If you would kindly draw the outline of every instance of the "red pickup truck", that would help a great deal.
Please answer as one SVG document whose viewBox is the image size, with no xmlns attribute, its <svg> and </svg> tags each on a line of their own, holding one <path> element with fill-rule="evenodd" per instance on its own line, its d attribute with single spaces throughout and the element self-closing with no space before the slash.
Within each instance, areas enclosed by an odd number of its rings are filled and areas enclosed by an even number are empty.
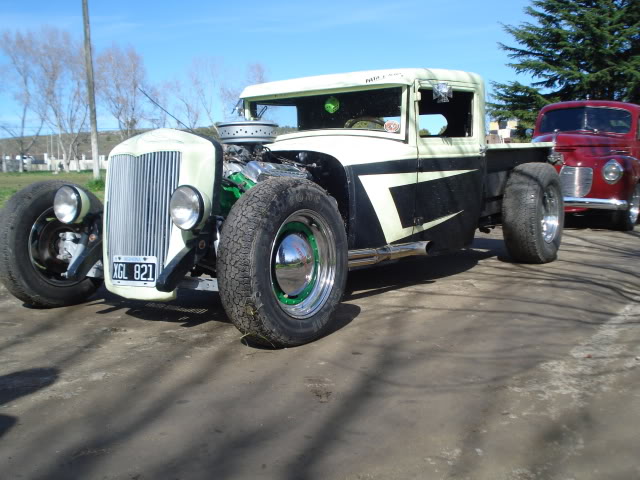
<svg viewBox="0 0 640 480">
<path fill-rule="evenodd" d="M 552 160 L 560 174 L 566 212 L 575 213 L 595 210 L 608 211 L 612 228 L 625 231 L 633 230 L 638 220 L 640 208 L 640 105 L 613 101 L 596 101 L 588 100 L 555 103 L 544 107 L 537 117 L 533 142 L 555 142 L 552 154 Z"/>
</svg>

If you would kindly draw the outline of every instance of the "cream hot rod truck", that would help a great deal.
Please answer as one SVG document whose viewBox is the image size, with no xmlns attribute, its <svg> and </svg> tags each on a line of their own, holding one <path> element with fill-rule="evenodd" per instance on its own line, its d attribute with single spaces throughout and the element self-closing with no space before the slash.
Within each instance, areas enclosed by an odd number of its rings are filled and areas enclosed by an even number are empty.
<svg viewBox="0 0 640 480">
<path fill-rule="evenodd" d="M 108 290 L 125 298 L 163 301 L 174 299 L 179 288 L 218 291 L 226 312 L 237 328 L 256 342 L 276 346 L 293 346 L 316 339 L 330 328 L 332 315 L 342 296 L 348 270 L 412 255 L 435 255 L 465 247 L 472 242 L 475 232 L 501 224 L 509 254 L 517 262 L 543 263 L 555 260 L 563 228 L 563 201 L 557 172 L 548 162 L 552 143 L 486 146 L 483 82 L 479 76 L 467 72 L 423 69 L 402 69 L 321 76 L 260 84 L 245 89 L 238 107 L 242 120 L 218 125 L 220 141 L 177 130 L 163 129 L 146 132 L 121 143 L 109 155 L 104 209 L 95 197 L 78 186 L 54 181 L 33 184 L 12 197 L 2 214 L 0 234 L 0 278 L 10 292 L 31 306 L 56 307 L 84 301 L 103 282 Z M 275 118 L 295 127 L 291 133 L 275 137 Z"/>
</svg>

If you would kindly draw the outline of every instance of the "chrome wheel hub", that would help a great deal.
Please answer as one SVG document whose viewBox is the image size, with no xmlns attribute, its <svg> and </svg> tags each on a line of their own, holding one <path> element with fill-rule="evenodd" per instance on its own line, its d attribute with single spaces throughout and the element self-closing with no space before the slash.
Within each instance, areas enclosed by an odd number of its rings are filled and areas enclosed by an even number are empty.
<svg viewBox="0 0 640 480">
<path fill-rule="evenodd" d="M 61 238 L 61 234 L 72 234 L 72 228 L 58 221 L 53 212 L 53 208 L 49 208 L 38 217 L 32 226 L 28 242 L 29 258 L 34 269 L 44 281 L 56 286 L 64 286 L 75 285 L 77 281 L 68 280 L 63 276 L 69 265 L 69 260 L 65 255 L 69 246 Z"/>
<path fill-rule="evenodd" d="M 312 317 L 324 306 L 328 299 L 335 283 L 337 254 L 333 232 L 324 218 L 314 211 L 305 209 L 295 212 L 284 221 L 278 230 L 271 248 L 271 280 L 273 293 L 281 309 L 293 318 L 302 319 Z"/>
<path fill-rule="evenodd" d="M 315 271 L 315 266 L 313 249 L 310 243 L 304 235 L 296 232 L 296 233 L 287 234 L 282 238 L 276 254 L 275 263 L 275 274 L 278 284 L 281 289 L 288 297 L 300 295 L 312 282 Z"/>
<path fill-rule="evenodd" d="M 560 218 L 560 205 L 558 197 L 555 190 L 551 188 L 547 188 L 544 192 L 543 199 L 543 212 L 541 222 L 542 235 L 545 242 L 550 243 L 555 239 L 559 228 Z"/>
</svg>

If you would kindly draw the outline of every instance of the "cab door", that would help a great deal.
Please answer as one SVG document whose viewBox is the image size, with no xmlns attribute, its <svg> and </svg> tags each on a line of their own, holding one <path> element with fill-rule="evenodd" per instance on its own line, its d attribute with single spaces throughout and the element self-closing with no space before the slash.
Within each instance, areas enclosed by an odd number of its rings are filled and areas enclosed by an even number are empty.
<svg viewBox="0 0 640 480">
<path fill-rule="evenodd" d="M 414 213 L 414 238 L 433 242 L 431 252 L 456 250 L 472 242 L 482 205 L 482 182 L 486 170 L 483 108 L 483 88 L 461 83 L 432 81 L 416 83 L 417 95 L 415 105 L 416 142 L 418 155 L 416 197 Z"/>
</svg>

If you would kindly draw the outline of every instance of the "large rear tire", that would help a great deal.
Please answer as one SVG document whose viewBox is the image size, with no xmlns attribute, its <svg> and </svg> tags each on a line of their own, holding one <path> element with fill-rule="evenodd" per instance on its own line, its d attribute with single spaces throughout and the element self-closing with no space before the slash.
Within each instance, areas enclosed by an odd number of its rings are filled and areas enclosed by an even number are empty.
<svg viewBox="0 0 640 480">
<path fill-rule="evenodd" d="M 77 281 L 68 280 L 62 276 L 68 267 L 68 261 L 58 259 L 60 244 L 60 233 L 77 231 L 77 227 L 59 222 L 53 213 L 53 201 L 56 191 L 62 186 L 70 183 L 56 180 L 33 183 L 17 193 L 9 199 L 0 218 L 0 280 L 10 293 L 30 306 L 47 308 L 71 305 L 82 302 L 94 293 L 103 281 L 99 279 L 87 278 Z M 103 205 L 92 193 L 86 192 L 90 199 L 92 211 L 100 211 Z"/>
<path fill-rule="evenodd" d="M 343 294 L 347 273 L 347 243 L 344 225 L 335 200 L 317 185 L 309 181 L 290 178 L 272 178 L 258 184 L 242 196 L 232 209 L 223 226 L 218 252 L 218 281 L 222 303 L 233 324 L 255 343 L 276 347 L 288 347 L 303 344 L 319 338 L 329 330 L 333 314 Z"/>
<path fill-rule="evenodd" d="M 564 204 L 558 174 L 551 165 L 540 163 L 526 163 L 515 168 L 508 180 L 504 194 L 502 211 L 503 233 L 507 249 L 513 260 L 517 262 L 538 264 L 551 262 L 556 259 L 561 240 L 564 223 Z"/>
</svg>

